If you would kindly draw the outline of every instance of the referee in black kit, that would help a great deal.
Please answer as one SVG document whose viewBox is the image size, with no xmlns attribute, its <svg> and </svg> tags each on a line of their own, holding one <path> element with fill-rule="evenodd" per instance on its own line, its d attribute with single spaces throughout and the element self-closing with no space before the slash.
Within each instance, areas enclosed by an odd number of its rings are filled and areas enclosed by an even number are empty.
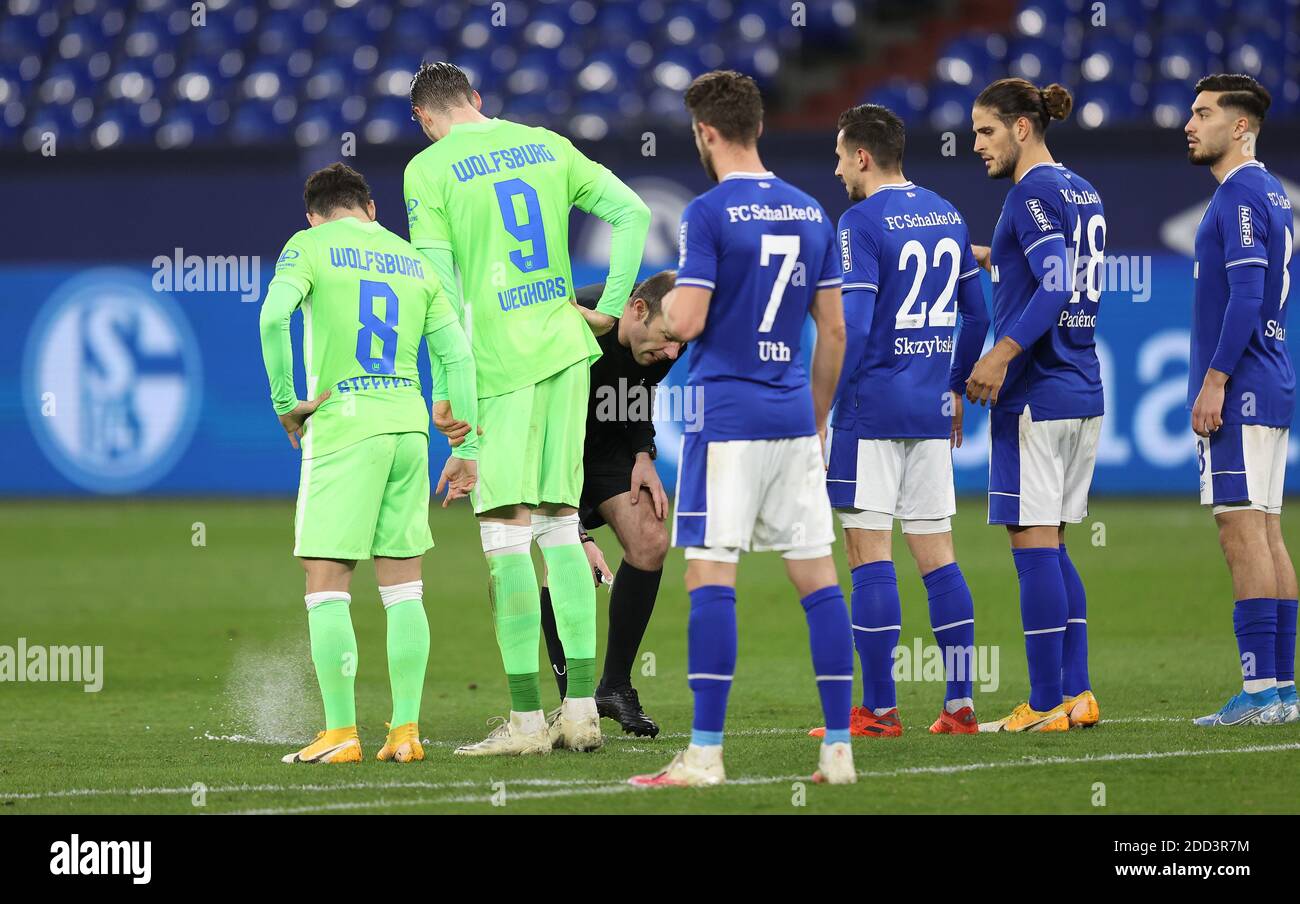
<svg viewBox="0 0 1300 904">
<path fill-rule="evenodd" d="M 598 582 L 611 572 L 587 531 L 609 524 L 625 553 L 613 580 L 609 605 L 610 621 L 603 674 L 595 693 L 600 716 L 618 721 L 626 733 L 654 737 L 660 729 L 644 712 L 631 681 L 631 671 L 655 604 L 669 541 L 666 520 L 668 500 L 654 464 L 657 455 L 652 417 L 654 387 L 665 377 L 685 347 L 667 334 L 660 303 L 676 281 L 674 271 L 663 271 L 645 279 L 633 293 L 616 327 L 598 338 L 603 354 L 592 366 L 584 456 L 584 481 L 579 510 L 585 546 Z M 566 658 L 559 638 L 547 586 L 541 588 L 542 627 L 561 698 L 567 693 Z M 593 310 L 603 290 L 603 283 L 577 289 L 577 303 Z"/>
</svg>

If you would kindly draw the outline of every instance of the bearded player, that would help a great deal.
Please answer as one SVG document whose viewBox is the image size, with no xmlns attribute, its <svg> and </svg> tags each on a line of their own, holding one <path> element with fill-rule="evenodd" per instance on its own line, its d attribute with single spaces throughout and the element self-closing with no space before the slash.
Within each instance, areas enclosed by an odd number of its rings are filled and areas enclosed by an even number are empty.
<svg viewBox="0 0 1300 904">
<path fill-rule="evenodd" d="M 445 374 L 450 396 L 472 424 L 477 419 L 474 366 L 466 336 L 426 261 L 407 243 L 375 222 L 375 205 L 363 176 L 337 162 L 308 178 L 304 195 L 309 227 L 292 236 L 279 258 L 260 315 L 261 344 L 274 407 L 293 447 L 301 449 L 302 462 L 295 520 L 295 550 L 306 572 L 306 603 L 312 656 L 324 704 L 326 726 L 313 743 L 282 759 L 287 763 L 359 762 L 363 756 L 356 726 L 354 688 L 358 650 L 350 614 L 350 582 L 357 560 L 372 558 L 387 623 L 387 652 L 393 703 L 389 735 L 377 758 L 405 763 L 424 759 L 417 724 L 430 640 L 422 598 L 421 559 L 433 544 L 429 528 L 428 423 L 416 362 L 421 336 L 427 341 L 432 364 Z M 452 451 L 438 488 L 449 482 L 448 500 L 467 495 L 476 481 L 476 437 Z M 309 401 L 298 400 L 294 386 L 290 318 L 298 308 L 304 313 L 303 360 Z"/>
<path fill-rule="evenodd" d="M 992 272 L 995 344 L 976 364 L 966 383 L 968 400 L 990 405 L 989 523 L 1006 525 L 1019 580 L 1021 610 L 1029 673 L 1030 698 L 1003 719 L 981 725 L 981 730 L 1016 732 L 1062 731 L 1095 725 L 1100 716 L 1088 674 L 1085 588 L 1065 548 L 1065 526 L 1084 519 L 1103 415 L 1103 391 L 1094 335 L 1101 290 L 1098 269 L 1104 258 L 1106 226 L 1101 199 L 1090 183 L 1054 160 L 1044 139 L 1048 124 L 1068 117 L 1074 100 L 1064 87 L 1054 84 L 1042 89 L 1021 78 L 994 81 L 978 96 L 972 112 L 975 147 L 992 179 L 1013 179 L 994 233 L 991 250 L 981 249 Z"/>
<path fill-rule="evenodd" d="M 744 551 L 779 551 L 806 616 L 813 665 L 826 727 L 814 781 L 839 784 L 856 782 L 848 729 L 853 667 L 851 625 L 831 554 L 835 531 L 824 483 L 822 441 L 843 357 L 844 326 L 840 295 L 841 276 L 832 223 L 815 199 L 764 169 L 757 149 L 764 107 L 754 80 L 735 72 L 717 70 L 698 77 L 687 90 L 685 100 L 703 167 L 717 186 L 689 203 L 680 226 L 681 258 L 675 287 L 664 299 L 665 325 L 675 338 L 694 342 L 687 382 L 703 395 L 701 430 L 684 434 L 679 462 L 673 543 L 686 548 L 686 585 L 689 595 L 688 678 L 695 702 L 690 745 L 659 772 L 630 779 L 639 785 L 698 786 L 724 783 L 723 728 L 737 656 L 737 564 Z M 802 355 L 802 332 L 810 313 L 818 331 L 809 377 Z"/>
<path fill-rule="evenodd" d="M 1247 75 L 1213 75 L 1201 80 L 1186 129 L 1189 162 L 1208 167 L 1219 184 L 1199 226 L 1195 242 L 1195 286 L 1188 398 L 1197 442 L 1201 503 L 1211 506 L 1232 580 L 1234 599 L 1233 624 L 1241 661 L 1243 688 L 1217 712 L 1194 720 L 1202 727 L 1300 721 L 1294 677 L 1298 584 L 1280 524 L 1290 423 L 1294 412 L 1295 377 L 1284 335 L 1294 233 L 1292 206 L 1281 183 L 1255 158 L 1256 142 L 1271 99 L 1267 90 Z"/>
<path fill-rule="evenodd" d="M 488 568 L 495 629 L 510 692 L 511 715 L 483 741 L 456 749 L 460 756 L 546 754 L 554 747 L 592 751 L 603 744 L 595 695 L 596 609 L 592 573 L 578 533 L 590 365 L 601 353 L 595 337 L 614 327 L 633 289 L 650 220 L 647 206 L 606 168 L 587 159 L 566 139 L 550 131 L 483 116 L 479 96 L 462 70 L 442 61 L 422 66 L 410 86 L 413 114 L 432 145 L 415 157 L 405 169 L 405 191 L 412 242 L 428 259 L 469 322 L 478 381 L 478 411 L 482 426 L 479 482 L 472 496 Z M 612 224 L 610 269 L 603 296 L 593 312 L 576 306 L 568 250 L 569 214 L 574 206 Z M 558 633 L 567 657 L 568 689 L 558 720 L 548 729 L 541 702 L 539 677 L 540 605 L 538 582 L 529 550 L 535 541 L 545 561 Z M 434 402 L 445 406 L 446 391 L 435 381 Z M 463 284 L 463 296 L 455 293 L 457 269 Z"/>
</svg>

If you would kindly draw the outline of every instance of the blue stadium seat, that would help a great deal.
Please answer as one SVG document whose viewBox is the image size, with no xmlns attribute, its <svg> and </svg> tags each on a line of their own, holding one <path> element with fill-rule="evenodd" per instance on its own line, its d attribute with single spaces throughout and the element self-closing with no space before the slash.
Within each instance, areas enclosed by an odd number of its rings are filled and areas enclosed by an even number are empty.
<svg viewBox="0 0 1300 904">
<path fill-rule="evenodd" d="M 363 123 L 359 124 L 362 130 L 359 136 L 372 143 L 389 143 L 403 139 L 425 141 L 420 134 L 418 125 L 411 121 L 411 111 L 409 102 L 406 98 L 388 97 L 374 103 L 367 112 Z"/>
<path fill-rule="evenodd" d="M 1038 84 L 1063 81 L 1066 61 L 1065 53 L 1059 43 L 1040 38 L 1020 38 L 1011 42 L 1008 53 L 1007 67 L 1009 75 L 1025 78 Z"/>
<path fill-rule="evenodd" d="M 1194 32 L 1166 32 L 1157 39 L 1153 62 L 1157 77 L 1175 80 L 1194 80 L 1205 74 L 1218 68 L 1216 59 L 1211 50 L 1212 33 Z"/>
<path fill-rule="evenodd" d="M 932 128 L 943 131 L 969 131 L 972 106 L 983 86 L 977 87 L 952 84 L 937 85 L 930 91 L 927 115 L 927 120 Z"/>
<path fill-rule="evenodd" d="M 894 112 L 909 126 L 924 122 L 929 103 L 929 95 L 925 86 L 920 83 L 900 78 L 895 78 L 871 91 L 862 99 L 862 103 L 873 103 L 886 107 Z"/>
<path fill-rule="evenodd" d="M 1157 125 L 1168 128 L 1180 128 L 1189 120 L 1191 104 L 1195 97 L 1192 84 L 1185 80 L 1164 80 L 1155 82 L 1151 87 L 1150 92 L 1149 108 L 1153 122 Z"/>
<path fill-rule="evenodd" d="M 202 146 L 216 144 L 224 133 L 224 128 L 229 118 L 229 105 L 224 102 L 210 103 L 199 103 L 182 101 L 169 108 L 164 114 L 155 135 L 155 142 L 164 149 L 182 148 L 194 145 Z"/>
<path fill-rule="evenodd" d="M 287 127 L 292 123 L 297 111 L 296 101 L 291 97 L 280 97 L 274 100 L 254 98 L 249 98 L 238 105 L 231 119 L 228 136 L 236 145 L 266 145 L 282 142 L 289 131 Z"/>
<path fill-rule="evenodd" d="M 936 64 L 936 75 L 939 81 L 956 84 L 982 86 L 1005 75 L 1005 63 L 1007 44 L 1003 36 L 977 33 L 968 33 L 951 41 L 940 51 Z"/>
<path fill-rule="evenodd" d="M 1127 83 L 1140 74 L 1142 82 L 1147 80 L 1147 63 L 1140 58 L 1132 40 L 1112 33 L 1102 33 L 1085 41 L 1079 63 L 1079 78 L 1086 83 L 1112 82 Z"/>
<path fill-rule="evenodd" d="M 155 100 L 144 104 L 139 104 L 129 101 L 119 101 L 104 108 L 94 122 L 91 133 L 91 142 L 94 147 L 101 149 L 121 147 L 136 147 L 147 146 L 152 143 L 154 128 L 160 118 L 161 104 Z"/>
<path fill-rule="evenodd" d="M 1118 124 L 1137 122 L 1143 115 L 1147 89 L 1144 84 L 1124 81 L 1113 81 L 1104 83 L 1090 83 L 1083 86 L 1075 98 L 1072 120 L 1084 128 L 1093 129 Z"/>
</svg>

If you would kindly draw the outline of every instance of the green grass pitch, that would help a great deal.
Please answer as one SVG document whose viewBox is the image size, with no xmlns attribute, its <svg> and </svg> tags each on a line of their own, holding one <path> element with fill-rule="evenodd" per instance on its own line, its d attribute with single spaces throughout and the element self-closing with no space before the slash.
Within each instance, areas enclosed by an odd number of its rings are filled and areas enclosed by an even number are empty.
<svg viewBox="0 0 1300 904">
<path fill-rule="evenodd" d="M 905 733 L 899 740 L 855 741 L 858 784 L 826 789 L 805 780 L 816 765 L 817 743 L 803 732 L 821 722 L 802 615 L 775 554 L 744 559 L 738 589 L 740 656 L 728 721 L 727 787 L 703 790 L 631 789 L 625 777 L 659 768 L 684 744 L 691 714 L 685 671 L 686 598 L 680 552 L 671 552 L 656 613 L 635 680 L 648 711 L 665 729 L 656 741 L 625 738 L 606 720 L 607 745 L 601 752 L 509 760 L 453 758 L 452 747 L 485 734 L 485 719 L 505 713 L 507 697 L 485 596 L 485 571 L 471 514 L 464 505 L 431 514 L 436 546 L 425 558 L 425 597 L 433 639 L 421 723 L 428 759 L 405 767 L 375 762 L 389 708 L 382 614 L 369 564 L 359 567 L 351 607 L 359 641 L 358 714 L 366 762 L 348 766 L 285 766 L 278 757 L 310 740 L 322 717 L 308 655 L 300 569 L 291 557 L 292 503 L 285 501 L 12 502 L 0 504 L 0 542 L 7 573 L 0 605 L 0 644 L 103 645 L 105 678 L 98 694 L 70 684 L 0 683 L 0 813 L 110 812 L 789 813 L 836 812 L 1262 813 L 1300 810 L 1300 725 L 1204 731 L 1187 719 L 1216 709 L 1236 687 L 1230 587 L 1209 515 L 1192 500 L 1099 499 L 1088 523 L 1072 531 L 1071 553 L 1088 586 L 1092 677 L 1104 717 L 1100 728 L 1061 735 L 932 737 L 925 730 L 941 705 L 942 683 L 911 680 L 898 686 Z M 1002 716 L 1028 693 L 1015 578 L 1004 531 L 984 525 L 981 501 L 964 500 L 955 523 L 958 558 L 975 594 L 978 643 L 999 647 L 999 687 L 975 696 L 983 720 Z M 895 538 L 905 619 L 901 642 L 930 641 L 925 592 L 900 540 Z M 608 529 L 596 533 L 612 564 L 618 552 Z M 543 672 L 546 706 L 555 705 L 555 686 Z M 602 625 L 608 594 L 599 590 Z"/>
</svg>

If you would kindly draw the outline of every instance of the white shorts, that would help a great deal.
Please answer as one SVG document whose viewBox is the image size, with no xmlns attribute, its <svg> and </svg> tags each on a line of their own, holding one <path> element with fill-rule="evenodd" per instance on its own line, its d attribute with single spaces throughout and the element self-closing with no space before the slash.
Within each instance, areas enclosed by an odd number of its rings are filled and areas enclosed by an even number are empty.
<svg viewBox="0 0 1300 904">
<path fill-rule="evenodd" d="M 842 434 L 832 437 L 827 482 L 828 495 L 844 527 L 874 530 L 891 530 L 893 518 L 901 519 L 905 533 L 935 533 L 951 530 L 950 518 L 955 512 L 955 498 L 951 451 L 948 439 L 865 439 Z"/>
<path fill-rule="evenodd" d="M 812 558 L 830 554 L 834 533 L 830 507 L 824 486 L 825 471 L 817 435 L 775 439 L 709 441 L 697 433 L 685 433 L 679 458 L 672 545 L 691 548 L 687 557 L 735 562 L 741 551 L 784 551 L 787 558 Z"/>
<path fill-rule="evenodd" d="M 1081 522 L 1087 514 L 1088 493 L 1093 475 L 1102 421 L 1101 416 L 1067 419 L 1034 421 L 1027 404 L 1021 413 L 993 410 L 990 415 L 989 523 L 1024 526 L 1042 526 Z"/>
<path fill-rule="evenodd" d="M 1289 442 L 1289 428 L 1258 425 L 1224 424 L 1208 438 L 1197 437 L 1197 458 L 1200 475 L 1200 500 L 1203 505 L 1212 505 L 1214 514 L 1236 510 L 1257 510 L 1272 514 L 1280 514 L 1282 506 L 1286 465 Z"/>
</svg>

